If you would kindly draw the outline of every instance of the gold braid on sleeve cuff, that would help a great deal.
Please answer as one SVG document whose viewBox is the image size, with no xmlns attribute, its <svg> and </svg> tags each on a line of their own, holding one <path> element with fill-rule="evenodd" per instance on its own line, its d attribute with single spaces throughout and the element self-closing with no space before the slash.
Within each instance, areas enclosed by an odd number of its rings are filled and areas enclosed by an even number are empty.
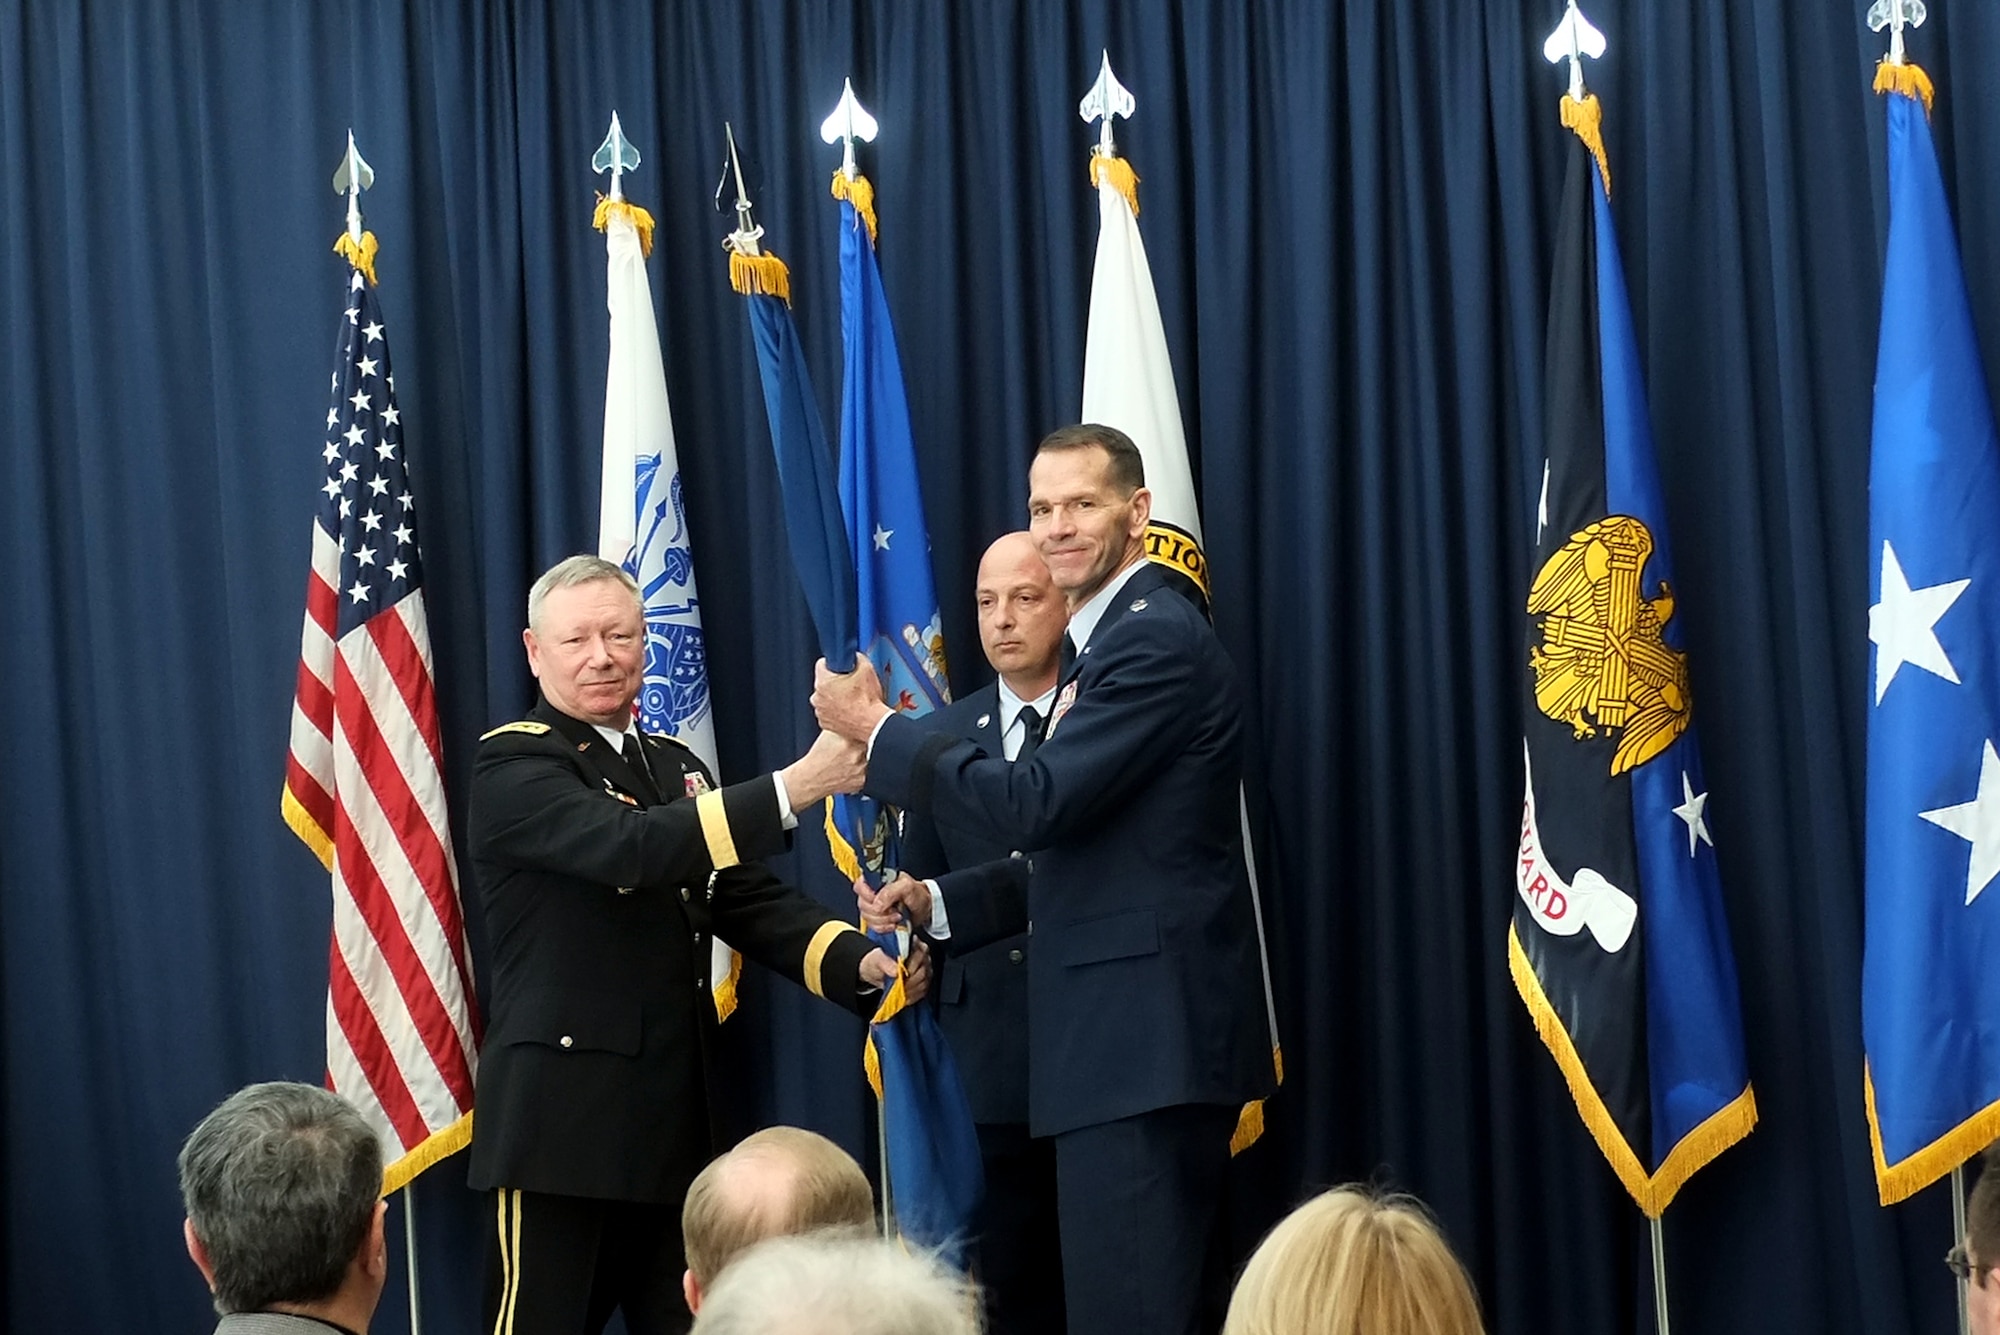
<svg viewBox="0 0 2000 1335">
<path fill-rule="evenodd" d="M 721 791 L 712 789 L 699 795 L 696 800 L 696 809 L 713 868 L 720 870 L 734 867 L 740 862 Z"/>
<path fill-rule="evenodd" d="M 817 930 L 806 947 L 802 965 L 803 982 L 815 996 L 824 998 L 826 994 L 822 972 L 825 956 L 835 940 L 847 933 L 860 934 L 856 928 L 840 921 L 828 921 Z"/>
</svg>

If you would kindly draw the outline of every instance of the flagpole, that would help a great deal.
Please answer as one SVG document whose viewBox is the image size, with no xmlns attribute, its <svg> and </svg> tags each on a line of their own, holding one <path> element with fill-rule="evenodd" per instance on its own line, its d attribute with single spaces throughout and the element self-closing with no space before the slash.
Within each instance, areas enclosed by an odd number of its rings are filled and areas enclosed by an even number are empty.
<svg viewBox="0 0 2000 1335">
<path fill-rule="evenodd" d="M 1656 1335 L 1670 1335 L 1670 1329 L 1666 1283 L 1662 1218 L 1653 1215 L 1649 1220 L 1651 1237 L 1656 1323 Z"/>
<path fill-rule="evenodd" d="M 1966 1204 L 1963 1164 L 1953 1168 L 1951 1172 L 1954 1245 L 1961 1248 L 1965 1246 L 1967 1229 Z M 1958 1275 L 1955 1279 L 1959 1335 L 1969 1335 L 1969 1285 L 1966 1277 Z"/>
<path fill-rule="evenodd" d="M 407 1268 L 407 1282 L 410 1317 L 410 1335 L 421 1335 L 419 1293 L 418 1248 L 414 1214 L 414 1182 L 400 1190 L 403 1198 Z"/>
</svg>

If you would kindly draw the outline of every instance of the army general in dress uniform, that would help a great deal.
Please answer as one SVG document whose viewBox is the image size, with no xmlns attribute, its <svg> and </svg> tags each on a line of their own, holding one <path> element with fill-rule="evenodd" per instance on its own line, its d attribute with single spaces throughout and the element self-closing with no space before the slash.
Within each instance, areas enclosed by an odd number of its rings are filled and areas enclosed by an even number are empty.
<svg viewBox="0 0 2000 1335">
<path fill-rule="evenodd" d="M 527 718 L 492 730 L 480 744 L 471 799 L 470 848 L 489 938 L 487 1028 L 479 1067 L 469 1183 L 494 1194 L 484 1328 L 496 1335 L 596 1333 L 619 1308 L 634 1335 L 687 1329 L 679 1216 L 687 1186 L 715 1150 L 709 1059 L 716 1021 L 707 975 L 712 933 L 823 997 L 866 1015 L 897 966 L 858 931 L 770 874 L 754 860 L 783 850 L 796 813 L 861 783 L 860 749 L 827 734 L 787 769 L 724 788 L 681 743 L 637 731 L 632 708 L 643 674 L 645 631 L 638 587 L 613 563 L 578 555 L 544 573 L 531 590 L 524 644 L 542 696 Z M 910 982 L 921 993 L 926 965 L 917 957 Z"/>
</svg>

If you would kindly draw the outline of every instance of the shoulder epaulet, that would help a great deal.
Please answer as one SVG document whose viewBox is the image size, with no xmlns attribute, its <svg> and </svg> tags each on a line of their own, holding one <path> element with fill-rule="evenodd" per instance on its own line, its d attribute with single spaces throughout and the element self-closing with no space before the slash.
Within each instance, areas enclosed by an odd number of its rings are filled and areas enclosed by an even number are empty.
<svg viewBox="0 0 2000 1335">
<path fill-rule="evenodd" d="M 662 745 L 671 746 L 692 753 L 692 748 L 684 741 L 676 737 L 665 734 L 644 733 L 640 734 L 648 744 L 658 746 Z"/>
<path fill-rule="evenodd" d="M 482 742 L 503 734 L 516 733 L 538 736 L 545 734 L 552 729 L 549 724 L 533 720 L 520 720 L 499 726 L 483 734 L 479 740 Z"/>
</svg>

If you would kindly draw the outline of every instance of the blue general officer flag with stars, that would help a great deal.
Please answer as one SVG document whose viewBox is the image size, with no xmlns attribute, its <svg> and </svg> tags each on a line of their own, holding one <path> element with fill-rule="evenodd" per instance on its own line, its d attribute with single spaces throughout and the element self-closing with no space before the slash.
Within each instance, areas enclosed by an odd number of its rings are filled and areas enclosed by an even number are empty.
<svg viewBox="0 0 2000 1335">
<path fill-rule="evenodd" d="M 927 714 L 949 698 L 939 614 L 904 380 L 874 245 L 875 224 L 865 179 L 835 173 L 834 192 L 839 198 L 844 379 L 841 430 L 840 494 L 856 575 L 860 651 L 873 662 L 892 708 L 912 716 Z M 984 1186 L 976 1128 L 951 1051 L 931 1008 L 920 1007 L 878 1019 L 872 1031 L 896 1219 L 901 1232 L 927 1246 L 943 1247 L 960 1263 Z M 897 862 L 894 812 L 857 793 L 833 798 L 831 843 L 846 875 L 879 878 Z"/>
<path fill-rule="evenodd" d="M 1657 1218 L 1692 1174 L 1751 1130 L 1757 1117 L 1742 1038 L 1737 979 L 1722 902 L 1669 545 L 1638 356 L 1608 196 L 1610 175 L 1599 130 L 1599 102 L 1563 98 L 1563 119 L 1579 136 L 1571 149 L 1552 274 L 1547 357 L 1547 460 L 1538 524 L 1535 575 L 1527 600 L 1526 788 L 1509 949 L 1511 974 L 1541 1036 L 1564 1073 L 1582 1118 L 1624 1186 L 1647 1216 Z"/>
<path fill-rule="evenodd" d="M 2000 1134 L 2000 888 L 2000 654 L 2000 451 L 1951 220 L 1927 119 L 1929 84 L 1915 66 L 1884 64 L 1876 88 L 1887 93 L 1889 224 L 1874 404 L 1870 488 L 1871 640 L 1875 646 L 1867 731 L 1866 932 L 1862 1007 L 1868 1102 L 1878 1185 L 1884 1204 L 1902 1199 L 1950 1171 Z"/>
</svg>

